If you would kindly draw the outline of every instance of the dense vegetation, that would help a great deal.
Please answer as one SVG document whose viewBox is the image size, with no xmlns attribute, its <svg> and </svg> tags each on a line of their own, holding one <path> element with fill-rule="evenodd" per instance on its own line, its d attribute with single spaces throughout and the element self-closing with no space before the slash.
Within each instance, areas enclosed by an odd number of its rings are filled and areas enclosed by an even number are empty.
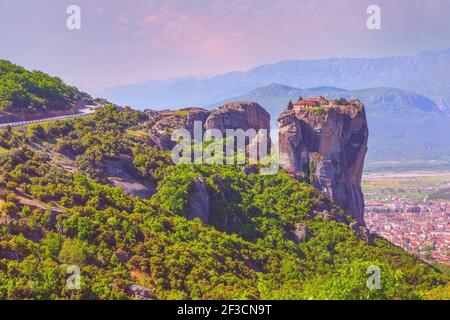
<svg viewBox="0 0 450 320">
<path fill-rule="evenodd" d="M 80 93 L 75 87 L 68 86 L 62 82 L 59 78 L 50 76 L 40 71 L 29 71 L 19 66 L 13 64 L 5 60 L 0 60 L 0 111 L 15 112 L 54 110 L 65 109 L 73 106 L 76 101 L 88 95 Z"/>
<path fill-rule="evenodd" d="M 14 129 L 0 129 L 0 176 L 0 299 L 132 299 L 129 287 L 135 283 L 150 289 L 158 299 L 391 299 L 445 298 L 449 295 L 448 272 L 428 265 L 384 240 L 377 237 L 369 244 L 352 231 L 347 225 L 351 220 L 309 185 L 298 181 L 282 171 L 276 176 L 248 175 L 238 166 L 171 165 L 167 154 L 145 144 L 145 123 L 148 119 L 142 113 L 106 107 L 90 117 Z M 136 176 L 157 185 L 156 194 L 148 200 L 126 194 L 122 189 L 112 186 L 104 169 L 106 161 L 128 158 Z M 209 226 L 197 219 L 190 220 L 185 217 L 192 185 L 199 179 L 204 181 L 211 196 L 211 209 Z M 78 265 L 81 269 L 81 289 L 72 291 L 66 285 L 68 265 Z M 375 265 L 381 269 L 381 290 L 369 290 L 366 285 L 367 267 Z M 75 164 L 67 171 L 58 158 L 64 156 Z M 294 235 L 298 226 L 306 227 L 307 232 L 300 240 Z"/>
</svg>

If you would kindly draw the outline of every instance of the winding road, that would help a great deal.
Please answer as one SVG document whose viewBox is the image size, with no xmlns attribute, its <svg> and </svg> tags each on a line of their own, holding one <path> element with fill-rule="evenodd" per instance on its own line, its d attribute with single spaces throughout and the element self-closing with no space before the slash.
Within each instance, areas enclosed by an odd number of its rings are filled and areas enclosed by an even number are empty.
<svg viewBox="0 0 450 320">
<path fill-rule="evenodd" d="M 26 121 L 14 122 L 10 123 L 0 124 L 0 128 L 3 128 L 8 126 L 15 127 L 25 126 L 38 123 L 47 122 L 66 119 L 81 117 L 89 115 L 94 114 L 96 109 L 103 107 L 101 106 L 94 105 L 92 106 L 87 106 L 84 108 L 79 110 L 78 113 L 74 114 L 67 115 L 47 118 L 38 119 L 34 120 Z"/>
</svg>

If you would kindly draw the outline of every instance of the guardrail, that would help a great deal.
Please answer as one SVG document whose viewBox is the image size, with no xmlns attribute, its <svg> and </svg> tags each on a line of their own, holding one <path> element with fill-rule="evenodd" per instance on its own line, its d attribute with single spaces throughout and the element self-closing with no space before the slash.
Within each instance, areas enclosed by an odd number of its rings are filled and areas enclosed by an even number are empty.
<svg viewBox="0 0 450 320">
<path fill-rule="evenodd" d="M 95 109 L 91 109 L 85 110 L 80 113 L 68 115 L 54 117 L 39 119 L 27 121 L 15 122 L 10 123 L 0 124 L 0 128 L 9 127 L 7 126 L 16 127 L 25 126 L 38 123 L 55 121 L 67 119 L 80 117 L 94 114 L 96 109 L 100 107 L 96 107 Z"/>
</svg>

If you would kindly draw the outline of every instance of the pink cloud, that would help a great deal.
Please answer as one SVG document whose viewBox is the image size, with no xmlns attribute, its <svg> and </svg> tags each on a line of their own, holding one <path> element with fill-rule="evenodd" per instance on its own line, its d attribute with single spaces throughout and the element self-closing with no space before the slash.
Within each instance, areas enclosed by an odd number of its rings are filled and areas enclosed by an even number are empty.
<svg viewBox="0 0 450 320">
<path fill-rule="evenodd" d="M 410 53 L 426 49 L 432 50 L 450 46 L 448 16 L 450 5 L 449 0 L 375 0 L 382 7 L 383 27 L 379 32 L 369 32 L 365 26 L 366 9 L 372 0 L 195 0 L 76 0 L 82 9 L 83 29 L 78 32 L 68 32 L 64 23 L 66 1 L 40 0 L 39 4 L 31 0 L 1 2 L 0 21 L 9 27 L 0 29 L 0 36 L 8 45 L 0 47 L 2 57 L 45 70 L 63 70 L 62 76 L 72 80 L 75 84 L 83 82 L 97 87 L 191 74 L 214 74 L 230 71 L 247 69 L 257 65 L 288 59 L 308 59 L 335 56 L 368 57 Z M 23 11 L 25 1 L 29 3 Z M 28 21 L 21 24 L 16 21 Z"/>
</svg>

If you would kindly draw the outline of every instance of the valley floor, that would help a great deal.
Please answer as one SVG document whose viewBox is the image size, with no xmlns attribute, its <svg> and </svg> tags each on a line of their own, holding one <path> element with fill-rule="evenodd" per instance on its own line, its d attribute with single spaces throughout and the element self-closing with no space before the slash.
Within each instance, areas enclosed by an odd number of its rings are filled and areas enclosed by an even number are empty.
<svg viewBox="0 0 450 320">
<path fill-rule="evenodd" d="M 450 188 L 450 171 L 443 172 L 433 171 L 415 171 L 399 173 L 379 173 L 364 175 L 363 180 L 363 188 L 366 200 L 366 207 L 365 218 L 367 225 L 372 232 L 380 235 L 399 246 L 429 262 L 435 261 L 443 263 L 450 264 L 450 198 L 440 191 Z"/>
</svg>

